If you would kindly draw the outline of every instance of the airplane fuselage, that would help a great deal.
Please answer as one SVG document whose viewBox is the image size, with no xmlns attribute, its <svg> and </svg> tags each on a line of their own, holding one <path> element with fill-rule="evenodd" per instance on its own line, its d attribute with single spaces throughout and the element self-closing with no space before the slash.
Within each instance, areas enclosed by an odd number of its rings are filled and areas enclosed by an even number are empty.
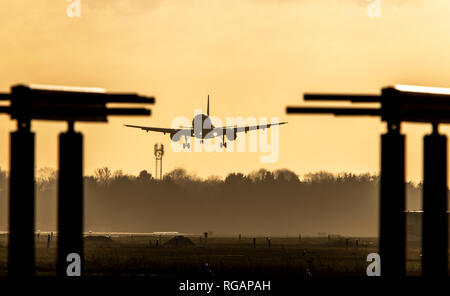
<svg viewBox="0 0 450 296">
<path fill-rule="evenodd" d="M 197 114 L 192 121 L 192 125 L 194 130 L 192 135 L 196 138 L 203 139 L 212 138 L 216 135 L 210 132 L 214 129 L 214 125 L 213 125 L 210 117 L 206 114 Z"/>
</svg>

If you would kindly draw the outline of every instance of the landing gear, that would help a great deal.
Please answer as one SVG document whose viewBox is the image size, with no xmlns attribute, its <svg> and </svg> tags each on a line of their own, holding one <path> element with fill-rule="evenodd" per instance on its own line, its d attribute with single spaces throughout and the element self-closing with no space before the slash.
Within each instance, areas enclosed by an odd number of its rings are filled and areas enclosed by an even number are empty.
<svg viewBox="0 0 450 296">
<path fill-rule="evenodd" d="M 188 148 L 186 149 L 190 149 L 190 143 L 189 143 L 186 135 L 184 136 L 185 140 L 185 143 L 183 143 L 183 149 Z"/>
<path fill-rule="evenodd" d="M 221 143 L 220 144 L 220 148 L 226 147 L 225 148 L 227 147 L 225 140 L 225 134 L 222 135 L 223 138 Z"/>
</svg>

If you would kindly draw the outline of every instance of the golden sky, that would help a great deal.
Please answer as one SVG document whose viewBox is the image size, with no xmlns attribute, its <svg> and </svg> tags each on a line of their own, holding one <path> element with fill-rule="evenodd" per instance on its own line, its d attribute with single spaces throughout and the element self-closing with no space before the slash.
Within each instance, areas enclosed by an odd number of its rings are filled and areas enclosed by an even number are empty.
<svg viewBox="0 0 450 296">
<path fill-rule="evenodd" d="M 134 174 L 143 169 L 154 171 L 153 143 L 162 143 L 170 148 L 170 137 L 124 128 L 123 123 L 169 127 L 175 116 L 192 117 L 194 109 L 205 108 L 207 94 L 211 94 L 211 114 L 224 119 L 228 116 L 276 116 L 290 123 L 280 128 L 280 159 L 272 164 L 260 164 L 260 158 L 264 153 L 237 152 L 233 153 L 176 153 L 167 148 L 164 160 L 164 171 L 181 166 L 203 178 L 212 174 L 222 176 L 233 171 L 249 172 L 263 167 L 268 169 L 287 168 L 300 174 L 322 170 L 334 172 L 379 172 L 379 136 L 386 128 L 378 119 L 347 119 L 324 116 L 286 116 L 285 106 L 302 104 L 302 93 L 307 92 L 351 92 L 378 93 L 381 87 L 398 83 L 450 87 L 450 38 L 450 2 L 446 0 L 381 0 L 381 18 L 369 18 L 366 13 L 367 0 L 226 0 L 162 1 L 158 0 L 82 0 L 81 18 L 70 18 L 66 16 L 67 0 L 2 0 L 0 4 L 0 91 L 7 92 L 11 85 L 19 82 L 30 83 L 101 87 L 111 91 L 129 91 L 156 96 L 152 117 L 111 119 L 108 124 L 77 124 L 76 128 L 85 134 L 85 174 L 91 174 L 95 168 L 106 166 Z M 36 167 L 57 167 L 57 134 L 65 129 L 64 123 L 33 122 L 33 129 L 37 134 Z M 417 181 L 422 177 L 422 136 L 431 130 L 429 126 L 407 124 L 402 128 L 407 135 L 407 178 Z M 14 130 L 16 124 L 4 115 L 0 115 L 0 167 L 9 167 L 9 131 Z"/>
</svg>

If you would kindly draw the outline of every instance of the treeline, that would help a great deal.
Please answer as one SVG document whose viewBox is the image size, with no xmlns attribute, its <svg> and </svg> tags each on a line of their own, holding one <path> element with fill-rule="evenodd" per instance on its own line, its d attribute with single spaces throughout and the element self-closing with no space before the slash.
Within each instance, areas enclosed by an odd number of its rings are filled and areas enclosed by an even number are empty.
<svg viewBox="0 0 450 296">
<path fill-rule="evenodd" d="M 204 180 L 189 174 L 183 169 L 176 169 L 165 175 L 163 180 L 156 180 L 146 171 L 142 171 L 136 176 L 127 175 L 120 171 L 113 172 L 108 168 L 102 168 L 95 171 L 94 175 L 85 177 L 85 229 L 95 231 L 118 232 L 138 232 L 171 231 L 194 233 L 209 231 L 226 234 L 261 234 L 280 235 L 315 234 L 319 232 L 348 235 L 375 236 L 378 230 L 378 200 L 379 177 L 368 174 L 334 174 L 323 172 L 307 174 L 301 178 L 292 171 L 286 170 L 267 171 L 263 169 L 246 175 L 239 173 L 231 173 L 224 179 L 213 177 Z M 37 216 L 37 229 L 46 230 L 56 230 L 57 174 L 53 169 L 38 170 L 36 188 Z M 7 192 L 8 176 L 4 171 L 0 171 L 0 230 L 5 230 L 7 226 Z M 408 209 L 414 210 L 420 209 L 421 186 L 408 183 Z"/>
</svg>

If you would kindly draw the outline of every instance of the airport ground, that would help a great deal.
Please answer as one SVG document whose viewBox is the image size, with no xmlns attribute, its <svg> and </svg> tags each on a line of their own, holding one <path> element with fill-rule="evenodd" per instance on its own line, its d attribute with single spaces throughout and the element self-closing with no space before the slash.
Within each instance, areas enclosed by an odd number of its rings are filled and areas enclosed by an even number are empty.
<svg viewBox="0 0 450 296">
<path fill-rule="evenodd" d="M 377 238 L 313 237 L 270 237 L 270 247 L 267 237 L 256 237 L 256 245 L 254 246 L 252 236 L 242 236 L 240 240 L 237 236 L 211 236 L 206 239 L 200 235 L 186 236 L 194 245 L 186 244 L 181 240 L 176 244 L 167 242 L 174 236 L 136 235 L 123 235 L 119 236 L 95 236 L 85 240 L 85 276 L 91 276 L 196 277 L 220 278 L 253 277 L 306 277 L 309 270 L 313 277 L 342 276 L 358 276 L 365 277 L 368 264 L 366 260 L 369 253 L 377 252 Z M 49 243 L 46 235 L 36 239 L 36 258 L 37 276 L 55 276 L 57 239 L 56 235 Z M 409 275 L 420 275 L 420 248 L 409 245 L 407 267 Z M 0 275 L 6 275 L 7 265 L 7 235 L 0 235 Z"/>
</svg>

